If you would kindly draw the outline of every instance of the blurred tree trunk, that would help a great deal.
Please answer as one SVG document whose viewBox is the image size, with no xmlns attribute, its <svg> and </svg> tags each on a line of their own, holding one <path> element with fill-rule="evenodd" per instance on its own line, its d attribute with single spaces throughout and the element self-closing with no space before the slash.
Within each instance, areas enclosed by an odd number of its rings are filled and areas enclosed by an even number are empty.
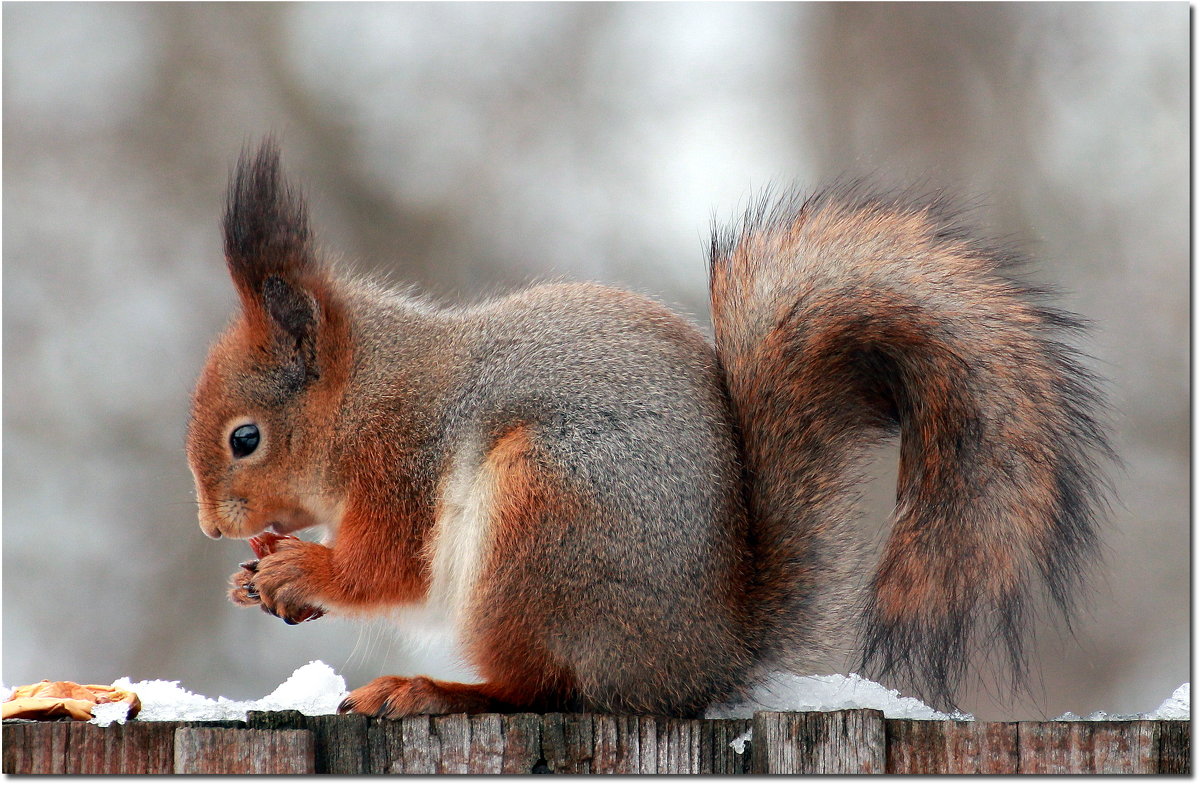
<svg viewBox="0 0 1200 785">
<path fill-rule="evenodd" d="M 930 180 L 930 185 L 958 187 L 986 184 L 990 193 L 1012 188 L 1012 180 L 1005 176 L 1030 143 L 1029 114 L 1031 103 L 1029 60 L 1019 57 L 1021 28 L 1009 7 L 1002 4 L 916 3 L 821 3 L 808 32 L 815 46 L 808 64 L 821 100 L 818 110 L 809 112 L 811 137 L 826 178 L 864 169 Z"/>
</svg>

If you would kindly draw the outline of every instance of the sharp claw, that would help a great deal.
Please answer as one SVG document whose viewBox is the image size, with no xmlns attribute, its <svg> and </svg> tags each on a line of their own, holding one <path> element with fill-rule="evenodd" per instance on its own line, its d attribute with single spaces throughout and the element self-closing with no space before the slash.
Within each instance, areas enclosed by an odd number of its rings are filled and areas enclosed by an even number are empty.
<svg viewBox="0 0 1200 785">
<path fill-rule="evenodd" d="M 246 583 L 242 585 L 242 589 L 246 592 L 247 597 L 251 599 L 259 599 L 259 594 L 255 586 L 251 583 Z"/>
<path fill-rule="evenodd" d="M 246 570 L 251 571 L 256 571 L 259 563 L 259 559 L 253 559 L 240 563 L 240 567 Z"/>
</svg>

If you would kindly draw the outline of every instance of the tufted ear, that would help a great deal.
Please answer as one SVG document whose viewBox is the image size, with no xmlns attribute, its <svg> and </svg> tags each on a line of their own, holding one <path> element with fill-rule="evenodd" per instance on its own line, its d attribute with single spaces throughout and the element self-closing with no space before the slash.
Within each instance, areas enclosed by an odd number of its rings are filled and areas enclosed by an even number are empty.
<svg viewBox="0 0 1200 785">
<path fill-rule="evenodd" d="M 269 137 L 263 141 L 255 155 L 251 156 L 244 152 L 230 181 L 223 223 L 225 254 L 231 275 L 242 296 L 258 297 L 266 279 L 273 275 L 286 280 L 294 280 L 318 270 L 312 247 L 306 206 L 301 195 L 285 181 L 281 173 L 279 149 L 275 141 Z"/>
<path fill-rule="evenodd" d="M 244 151 L 230 180 L 223 223 L 225 254 L 229 270 L 242 302 L 244 315 L 288 368 L 294 383 L 301 383 L 317 376 L 316 350 L 323 292 L 327 292 L 325 273 L 317 261 L 312 245 L 305 202 L 299 192 L 287 183 L 281 172 L 278 143 L 268 136 L 253 156 Z"/>
</svg>

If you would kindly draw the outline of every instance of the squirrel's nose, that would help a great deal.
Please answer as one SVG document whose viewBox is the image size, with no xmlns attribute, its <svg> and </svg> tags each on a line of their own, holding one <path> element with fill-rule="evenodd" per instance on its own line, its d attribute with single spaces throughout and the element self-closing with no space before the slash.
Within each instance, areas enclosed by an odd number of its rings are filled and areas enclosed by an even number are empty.
<svg viewBox="0 0 1200 785">
<path fill-rule="evenodd" d="M 200 527 L 204 534 L 210 538 L 215 539 L 220 539 L 223 535 L 215 521 L 205 520 L 202 518 L 200 521 Z"/>
</svg>

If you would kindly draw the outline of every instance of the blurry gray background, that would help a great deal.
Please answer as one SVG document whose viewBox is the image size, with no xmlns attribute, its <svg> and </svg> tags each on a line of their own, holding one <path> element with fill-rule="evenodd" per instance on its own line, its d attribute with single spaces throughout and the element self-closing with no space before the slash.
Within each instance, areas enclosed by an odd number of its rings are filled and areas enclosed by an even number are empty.
<svg viewBox="0 0 1200 785">
<path fill-rule="evenodd" d="M 1064 711 L 1150 711 L 1189 675 L 1189 10 L 1186 4 L 873 5 L 642 4 L 5 4 L 3 11 L 3 514 L 3 681 L 167 678 L 209 695 L 259 698 L 308 659 L 323 658 L 356 686 L 379 673 L 450 669 L 437 648 L 416 653 L 384 628 L 328 619 L 293 627 L 224 600 L 224 580 L 250 552 L 244 542 L 208 541 L 198 529 L 183 448 L 189 392 L 207 349 L 236 304 L 221 257 L 218 223 L 227 175 L 242 146 L 276 130 L 292 177 L 306 186 L 320 239 L 350 266 L 457 301 L 551 277 L 599 280 L 655 295 L 707 326 L 704 255 L 711 220 L 732 217 L 753 192 L 771 182 L 814 186 L 835 176 L 868 174 L 883 182 L 947 186 L 979 206 L 974 219 L 986 232 L 1016 241 L 1038 260 L 1034 279 L 1066 289 L 1064 304 L 1096 323 L 1086 348 L 1111 384 L 1116 445 L 1127 467 L 1114 475 L 1120 498 L 1106 537 L 1107 561 L 1073 636 L 1040 624 L 1033 691 L 1007 704 L 986 688 L 968 689 L 962 706 L 984 718 L 1053 716 Z M 865 529 L 876 532 L 887 511 L 889 464 L 881 459 Z"/>
</svg>

